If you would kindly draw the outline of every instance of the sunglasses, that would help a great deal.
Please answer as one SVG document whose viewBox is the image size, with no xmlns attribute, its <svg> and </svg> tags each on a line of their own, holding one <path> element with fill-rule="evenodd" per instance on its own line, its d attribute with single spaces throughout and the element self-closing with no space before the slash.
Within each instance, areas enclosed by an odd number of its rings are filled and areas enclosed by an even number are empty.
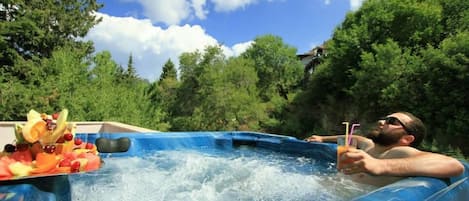
<svg viewBox="0 0 469 201">
<path fill-rule="evenodd" d="M 402 123 L 398 118 L 390 116 L 382 118 L 379 120 L 384 120 L 385 123 L 389 125 L 401 125 L 405 131 L 409 134 L 412 134 L 412 130 L 411 130 Z"/>
</svg>

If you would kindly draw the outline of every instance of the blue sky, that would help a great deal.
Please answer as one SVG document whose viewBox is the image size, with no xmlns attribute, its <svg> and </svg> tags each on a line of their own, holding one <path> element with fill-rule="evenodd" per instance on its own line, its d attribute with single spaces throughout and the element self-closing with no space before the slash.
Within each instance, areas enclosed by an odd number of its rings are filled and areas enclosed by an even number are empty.
<svg viewBox="0 0 469 201">
<path fill-rule="evenodd" d="M 285 43 L 297 48 L 298 54 L 306 52 L 330 38 L 334 30 L 344 19 L 347 12 L 352 12 L 360 7 L 363 0 L 97 0 L 105 5 L 96 14 L 104 20 L 91 29 L 86 38 L 94 42 L 97 51 L 110 51 L 115 61 L 125 67 L 131 53 L 135 66 L 140 77 L 153 81 L 159 78 L 163 64 L 170 58 L 178 66 L 178 57 L 181 53 L 204 49 L 206 45 L 222 44 L 226 56 L 236 56 L 243 52 L 257 36 L 269 34 L 281 37 Z"/>
</svg>

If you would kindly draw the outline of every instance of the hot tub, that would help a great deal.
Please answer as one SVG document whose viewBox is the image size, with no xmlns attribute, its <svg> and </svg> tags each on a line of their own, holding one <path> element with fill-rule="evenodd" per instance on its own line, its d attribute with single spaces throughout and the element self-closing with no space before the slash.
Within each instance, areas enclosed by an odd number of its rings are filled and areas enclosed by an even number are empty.
<svg viewBox="0 0 469 201">
<path fill-rule="evenodd" d="M 0 183 L 0 200 L 7 198 L 22 198 L 26 200 L 134 200 L 139 198 L 157 200 L 360 200 L 469 200 L 468 162 L 463 162 L 467 170 L 463 175 L 452 178 L 448 184 L 439 179 L 424 177 L 412 177 L 381 188 L 356 185 L 336 173 L 335 167 L 336 157 L 336 145 L 327 143 L 308 143 L 293 137 L 251 132 L 167 132 L 163 133 L 103 133 L 77 134 L 83 141 L 94 142 L 98 139 L 107 139 L 114 140 L 126 138 L 130 139 L 130 146 L 126 152 L 101 153 L 105 166 L 99 170 L 89 173 L 31 179 Z M 177 170 L 170 173 L 166 170 Z M 149 191 L 150 195 L 142 195 Z"/>
</svg>

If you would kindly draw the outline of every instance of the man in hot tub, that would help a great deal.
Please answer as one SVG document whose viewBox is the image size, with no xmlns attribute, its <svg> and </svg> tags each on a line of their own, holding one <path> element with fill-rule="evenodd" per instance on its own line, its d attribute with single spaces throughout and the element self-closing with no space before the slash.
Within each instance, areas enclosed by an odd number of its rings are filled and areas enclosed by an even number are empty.
<svg viewBox="0 0 469 201">
<path fill-rule="evenodd" d="M 357 148 L 351 148 L 346 153 L 342 154 L 339 160 L 351 160 L 354 162 L 341 164 L 339 171 L 351 176 L 353 180 L 361 183 L 365 183 L 377 186 L 383 186 L 394 182 L 409 176 L 425 176 L 445 179 L 459 175 L 464 172 L 464 167 L 458 160 L 444 155 L 422 151 L 415 148 L 421 143 L 426 133 L 426 128 L 420 119 L 407 112 L 398 112 L 389 115 L 378 121 L 376 128 L 372 129 L 367 137 L 357 136 L 352 136 Z M 345 136 L 320 136 L 314 135 L 304 140 L 312 142 L 337 142 L 337 138 Z"/>
</svg>

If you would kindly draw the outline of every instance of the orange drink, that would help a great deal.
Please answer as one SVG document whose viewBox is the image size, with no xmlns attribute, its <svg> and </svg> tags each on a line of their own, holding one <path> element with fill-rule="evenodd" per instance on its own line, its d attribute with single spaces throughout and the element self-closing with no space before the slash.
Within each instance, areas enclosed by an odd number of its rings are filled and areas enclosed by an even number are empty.
<svg viewBox="0 0 469 201">
<path fill-rule="evenodd" d="M 348 151 L 349 147 L 349 146 L 342 145 L 338 145 L 337 148 L 337 166 L 338 170 L 340 168 L 342 164 L 346 164 L 354 162 L 352 161 L 354 160 L 346 159 L 341 159 L 341 155 L 346 152 Z"/>
<path fill-rule="evenodd" d="M 340 169 L 342 165 L 342 164 L 346 164 L 351 163 L 354 161 L 350 159 L 341 159 L 342 154 L 343 154 L 349 150 L 349 147 L 355 147 L 351 145 L 346 145 L 345 142 L 345 138 L 338 138 L 337 141 L 337 168 Z"/>
</svg>

